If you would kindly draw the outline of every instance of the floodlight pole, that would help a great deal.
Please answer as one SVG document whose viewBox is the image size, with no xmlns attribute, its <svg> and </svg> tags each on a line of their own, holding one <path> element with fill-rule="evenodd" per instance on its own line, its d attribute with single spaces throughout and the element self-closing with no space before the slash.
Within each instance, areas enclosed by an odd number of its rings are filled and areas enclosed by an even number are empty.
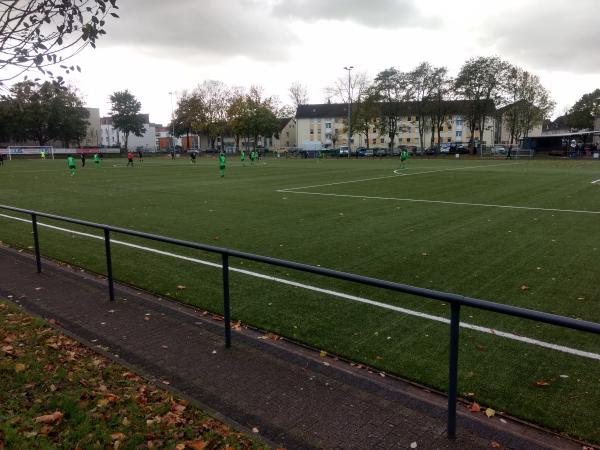
<svg viewBox="0 0 600 450">
<path fill-rule="evenodd" d="M 171 98 L 172 118 L 172 130 L 171 143 L 172 147 L 171 150 L 174 151 L 175 149 L 174 139 L 175 131 L 174 117 L 173 100 L 173 91 L 169 92 Z"/>
<path fill-rule="evenodd" d="M 351 89 L 351 70 L 355 67 L 351 66 L 347 66 L 343 68 L 348 71 L 348 157 L 350 160 L 351 154 L 351 137 L 352 133 L 351 128 L 351 108 L 352 104 Z"/>
</svg>

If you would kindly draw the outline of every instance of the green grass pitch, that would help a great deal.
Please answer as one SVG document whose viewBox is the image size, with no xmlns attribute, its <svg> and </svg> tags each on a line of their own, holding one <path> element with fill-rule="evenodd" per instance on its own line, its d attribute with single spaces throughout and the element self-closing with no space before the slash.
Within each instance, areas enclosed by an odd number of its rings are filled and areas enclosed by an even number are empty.
<svg viewBox="0 0 600 450">
<path fill-rule="evenodd" d="M 600 322 L 600 181 L 599 162 L 517 160 L 411 159 L 402 171 L 397 159 L 342 160 L 264 159 L 244 167 L 237 158 L 229 157 L 225 177 L 220 179 L 217 159 L 200 158 L 195 166 L 187 160 L 156 157 L 126 168 L 126 159 L 105 159 L 99 169 L 90 162 L 71 177 L 64 161 L 14 160 L 0 167 L 0 203 L 120 226 L 384 279 L 592 321 Z M 436 388 L 446 390 L 449 326 L 443 323 L 233 271 L 231 275 L 232 314 L 235 319 Z M 600 361 L 462 328 L 459 361 L 459 394 L 499 410 L 584 439 L 600 443 Z M 117 245 L 112 246 L 115 278 L 214 312 L 222 311 L 221 273 L 217 268 Z M 441 317 L 450 316 L 447 304 L 234 259 L 230 261 L 233 267 Z M 592 353 L 600 354 L 600 337 L 465 308 L 460 315 L 463 322 Z M 41 253 L 103 274 L 105 269 L 102 241 L 45 228 L 41 230 Z M 0 217 L 0 240 L 24 248 L 31 246 L 30 225 Z M 217 263 L 217 256 L 120 236 L 112 238 Z M 41 219 L 45 223 L 95 234 L 91 230 Z"/>
</svg>

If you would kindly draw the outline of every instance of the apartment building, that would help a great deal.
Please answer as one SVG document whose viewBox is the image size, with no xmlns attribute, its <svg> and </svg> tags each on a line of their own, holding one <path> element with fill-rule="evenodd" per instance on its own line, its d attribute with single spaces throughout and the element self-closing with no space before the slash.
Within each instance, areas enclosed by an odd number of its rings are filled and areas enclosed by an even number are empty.
<svg viewBox="0 0 600 450">
<path fill-rule="evenodd" d="M 302 146 L 304 142 L 320 142 L 325 147 L 338 147 L 342 145 L 349 145 L 354 149 L 360 147 L 379 147 L 388 148 L 391 144 L 391 139 L 387 130 L 378 129 L 375 119 L 367 134 L 354 131 L 348 144 L 348 104 L 340 104 L 328 103 L 320 104 L 302 105 L 298 107 L 296 117 L 297 145 Z M 433 125 L 433 140 L 435 144 L 458 142 L 469 142 L 471 138 L 471 132 L 466 119 L 466 112 L 470 102 L 463 101 L 447 102 L 447 110 L 446 119 L 440 128 L 440 142 L 438 143 L 438 128 Z M 419 133 L 418 121 L 415 104 L 409 102 L 401 106 L 402 114 L 397 124 L 397 131 L 394 141 L 394 146 L 407 145 L 421 146 L 421 137 Z M 495 121 L 494 117 L 487 117 L 482 134 L 479 129 L 474 130 L 474 140 L 490 143 L 494 143 Z M 427 147 L 431 144 L 432 126 L 431 119 L 426 116 L 423 138 L 423 147 Z"/>
<path fill-rule="evenodd" d="M 145 131 L 141 137 L 130 133 L 128 139 L 128 150 L 134 150 L 139 148 L 143 148 L 147 151 L 157 151 L 156 125 L 151 123 L 150 122 L 148 114 L 141 114 L 143 120 Z M 101 137 L 100 144 L 105 147 L 122 147 L 125 142 L 124 134 L 115 128 L 113 125 L 112 117 L 103 117 L 101 120 Z"/>
</svg>

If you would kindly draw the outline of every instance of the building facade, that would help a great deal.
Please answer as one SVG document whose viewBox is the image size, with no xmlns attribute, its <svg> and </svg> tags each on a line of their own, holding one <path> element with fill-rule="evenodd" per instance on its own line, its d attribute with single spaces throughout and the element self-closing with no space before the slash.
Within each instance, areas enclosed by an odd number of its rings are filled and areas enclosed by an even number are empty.
<svg viewBox="0 0 600 450">
<path fill-rule="evenodd" d="M 155 151 L 159 148 L 157 146 L 156 125 L 149 122 L 149 114 L 141 114 L 143 120 L 145 131 L 141 137 L 130 133 L 128 137 L 127 150 L 143 149 L 146 151 Z M 103 117 L 101 120 L 101 134 L 100 144 L 104 147 L 117 147 L 122 148 L 125 144 L 125 138 L 124 133 L 114 128 L 113 124 L 112 117 Z"/>
<path fill-rule="evenodd" d="M 392 139 L 387 131 L 377 128 L 377 120 L 373 120 L 368 132 L 353 132 L 349 144 L 348 139 L 348 104 L 314 104 L 299 106 L 296 115 L 296 145 L 300 147 L 320 142 L 324 148 L 349 145 L 352 150 L 360 147 L 381 148 L 389 148 L 392 144 Z M 414 105 L 409 104 L 403 105 L 402 109 L 406 111 L 397 121 L 397 130 L 393 140 L 394 147 L 405 146 L 429 147 L 433 141 L 434 146 L 444 143 L 466 143 L 471 141 L 471 132 L 466 119 L 466 114 L 459 112 L 465 109 L 465 101 L 449 102 L 448 112 L 439 130 L 439 143 L 438 139 L 438 128 L 433 124 L 430 117 L 425 117 L 425 122 L 422 142 Z M 495 126 L 495 118 L 491 114 L 485 121 L 482 134 L 477 127 L 474 131 L 473 140 L 477 142 L 482 141 L 490 144 L 494 142 Z"/>
</svg>

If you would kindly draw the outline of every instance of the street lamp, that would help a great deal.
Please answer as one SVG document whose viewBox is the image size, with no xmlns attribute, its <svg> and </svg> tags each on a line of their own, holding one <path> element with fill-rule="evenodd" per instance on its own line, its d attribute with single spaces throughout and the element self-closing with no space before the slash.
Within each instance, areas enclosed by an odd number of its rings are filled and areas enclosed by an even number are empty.
<svg viewBox="0 0 600 450">
<path fill-rule="evenodd" d="M 350 158 L 351 154 L 351 111 L 352 100 L 351 95 L 351 70 L 355 67 L 351 66 L 347 66 L 343 68 L 348 71 L 348 158 Z"/>
<path fill-rule="evenodd" d="M 172 116 L 172 134 L 171 139 L 172 151 L 176 150 L 175 149 L 174 137 L 175 133 L 174 113 L 173 104 L 173 91 L 169 92 L 171 100 Z"/>
</svg>

